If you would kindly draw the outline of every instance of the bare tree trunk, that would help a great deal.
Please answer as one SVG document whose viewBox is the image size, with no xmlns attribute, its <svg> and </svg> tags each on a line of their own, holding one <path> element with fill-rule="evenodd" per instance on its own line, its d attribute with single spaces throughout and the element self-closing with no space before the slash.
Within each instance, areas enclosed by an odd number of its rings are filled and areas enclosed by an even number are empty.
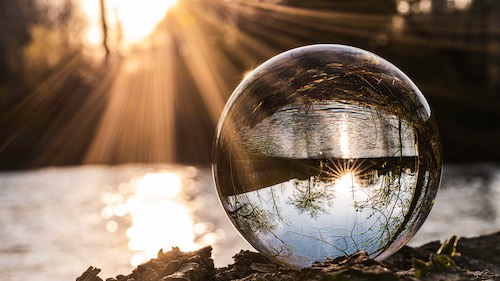
<svg viewBox="0 0 500 281">
<path fill-rule="evenodd" d="M 110 52 L 108 44 L 108 28 L 106 20 L 106 15 L 105 0 L 100 0 L 101 18 L 102 27 L 103 37 L 103 46 L 105 50 L 105 61 L 107 62 L 109 58 Z"/>
</svg>

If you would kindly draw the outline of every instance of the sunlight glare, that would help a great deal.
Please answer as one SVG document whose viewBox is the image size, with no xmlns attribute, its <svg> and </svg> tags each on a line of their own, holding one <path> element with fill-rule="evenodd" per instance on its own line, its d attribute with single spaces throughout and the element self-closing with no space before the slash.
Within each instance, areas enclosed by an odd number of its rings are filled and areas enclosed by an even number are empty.
<svg viewBox="0 0 500 281">
<path fill-rule="evenodd" d="M 101 44 L 102 38 L 101 30 L 99 25 L 100 21 L 100 12 L 99 3 L 97 0 L 91 1 L 79 1 L 84 14 L 85 14 L 87 22 L 86 32 L 85 39 L 86 43 L 92 46 L 97 46 Z"/>
<path fill-rule="evenodd" d="M 142 1 L 132 0 L 107 0 L 105 9 L 109 34 L 113 37 L 121 37 L 125 48 L 132 44 L 139 42 L 152 32 L 156 26 L 165 16 L 168 10 L 176 4 L 176 0 L 146 0 Z M 85 40 L 88 45 L 96 47 L 101 45 L 103 38 L 102 33 L 101 12 L 99 0 L 80 0 L 79 3 L 86 18 L 87 22 Z M 112 46 L 117 42 L 110 42 Z"/>
<path fill-rule="evenodd" d="M 347 188 L 351 188 L 355 183 L 355 176 L 353 172 L 350 171 L 346 173 L 341 177 L 337 180 L 337 184 L 342 187 Z"/>
<path fill-rule="evenodd" d="M 152 32 L 156 26 L 165 16 L 169 8 L 170 8 L 176 4 L 176 0 L 146 0 L 142 1 L 132 0 L 112 0 L 108 6 L 116 7 L 117 16 L 120 20 L 125 43 L 125 45 L 139 42 Z"/>
<path fill-rule="evenodd" d="M 179 193 L 181 189 L 181 179 L 177 174 L 173 173 L 159 173 L 155 174 L 147 174 L 139 180 L 135 194 L 135 197 L 141 200 L 161 200 L 172 199 L 176 197 Z"/>
<path fill-rule="evenodd" d="M 357 180 L 357 176 L 354 170 L 345 172 L 337 181 L 336 184 L 337 189 L 337 194 L 340 198 L 344 198 L 350 200 L 354 200 L 363 201 L 368 199 L 368 195 L 362 191 L 360 184 Z"/>
<path fill-rule="evenodd" d="M 250 73 L 251 75 L 254 69 L 251 69 L 246 71 L 243 73 L 243 80 L 250 76 Z"/>
<path fill-rule="evenodd" d="M 340 132 L 340 147 L 343 159 L 344 158 L 349 158 L 350 156 L 349 141 L 349 137 L 347 129 L 347 121 L 346 116 L 343 116 L 342 121 L 343 121 L 341 125 Z"/>
<path fill-rule="evenodd" d="M 200 246 L 194 242 L 195 238 L 194 223 L 188 209 L 177 200 L 182 187 L 181 179 L 179 175 L 174 173 L 157 173 L 155 174 L 147 174 L 137 181 L 135 194 L 128 200 L 126 204 L 132 219 L 132 225 L 127 231 L 127 235 L 129 239 L 129 248 L 136 252 L 130 261 L 134 267 L 156 256 L 160 249 L 167 251 L 174 247 L 178 247 L 184 251 L 196 250 Z"/>
</svg>

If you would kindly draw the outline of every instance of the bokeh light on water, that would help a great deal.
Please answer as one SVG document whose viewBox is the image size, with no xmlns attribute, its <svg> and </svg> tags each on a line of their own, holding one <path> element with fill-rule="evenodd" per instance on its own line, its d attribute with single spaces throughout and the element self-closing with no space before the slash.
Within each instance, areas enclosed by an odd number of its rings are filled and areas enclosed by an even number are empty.
<svg viewBox="0 0 500 281">
<path fill-rule="evenodd" d="M 113 233 L 117 231 L 119 227 L 124 227 L 119 221 L 125 218 L 129 225 L 124 231 L 128 241 L 127 246 L 134 253 L 130 258 L 130 265 L 136 266 L 156 256 L 160 249 L 167 251 L 174 247 L 178 247 L 183 251 L 191 251 L 207 245 L 213 245 L 224 241 L 226 232 L 222 229 L 214 229 L 213 223 L 195 218 L 197 212 L 195 207 L 186 196 L 190 188 L 201 188 L 192 180 L 199 171 L 193 167 L 188 167 L 181 171 L 151 172 L 134 178 L 129 182 L 120 184 L 114 192 L 105 192 L 100 195 L 100 199 L 104 205 L 101 211 L 101 216 L 106 222 L 105 227 L 107 231 Z M 206 203 L 197 201 L 197 205 Z"/>
<path fill-rule="evenodd" d="M 175 246 L 185 251 L 197 250 L 201 245 L 195 242 L 194 222 L 189 209 L 179 198 L 182 187 L 182 174 L 169 172 L 163 173 L 149 173 L 127 184 L 120 185 L 117 193 L 103 193 L 101 199 L 106 205 L 100 214 L 107 220 L 106 229 L 111 232 L 115 232 L 119 224 L 112 218 L 130 215 L 131 226 L 125 231 L 129 240 L 128 247 L 136 253 L 130 259 L 131 265 L 136 266 L 156 256 L 159 249 L 168 250 Z M 187 173 L 196 173 L 195 168 L 188 168 Z"/>
<path fill-rule="evenodd" d="M 155 165 L 145 166 L 136 165 L 112 167 L 86 166 L 71 168 L 53 168 L 31 171 L 0 174 L 0 239 L 5 242 L 0 248 L 0 271 L 5 281 L 33 279 L 40 280 L 74 280 L 90 265 L 103 269 L 100 276 L 107 278 L 129 272 L 137 265 L 156 256 L 160 249 L 167 251 L 176 246 L 185 252 L 211 244 L 217 267 L 230 264 L 235 249 L 250 249 L 226 220 L 217 200 L 209 170 L 192 167 Z"/>
</svg>

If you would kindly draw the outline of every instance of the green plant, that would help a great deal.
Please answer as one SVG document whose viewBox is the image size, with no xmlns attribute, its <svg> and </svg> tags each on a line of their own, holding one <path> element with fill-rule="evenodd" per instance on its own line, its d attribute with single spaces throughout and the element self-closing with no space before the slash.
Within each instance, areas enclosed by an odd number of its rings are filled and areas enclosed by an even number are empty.
<svg viewBox="0 0 500 281">
<path fill-rule="evenodd" d="M 418 259 L 414 259 L 412 264 L 415 271 L 415 276 L 419 278 L 436 272 L 457 271 L 462 271 L 463 269 L 458 266 L 454 262 L 451 257 L 461 255 L 455 250 L 459 239 L 460 238 L 454 235 L 449 239 L 445 241 L 435 253 L 430 254 L 429 261 L 425 261 Z"/>
</svg>

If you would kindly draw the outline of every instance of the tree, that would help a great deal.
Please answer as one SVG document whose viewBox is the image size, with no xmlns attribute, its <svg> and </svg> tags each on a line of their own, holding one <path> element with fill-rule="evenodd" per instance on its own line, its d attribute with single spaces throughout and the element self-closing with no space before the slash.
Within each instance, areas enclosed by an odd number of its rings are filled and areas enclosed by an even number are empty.
<svg viewBox="0 0 500 281">
<path fill-rule="evenodd" d="M 101 20 L 102 31 L 103 37 L 103 47 L 105 51 L 105 61 L 109 60 L 110 50 L 108 44 L 108 29 L 106 17 L 106 7 L 105 0 L 100 0 Z"/>
</svg>

